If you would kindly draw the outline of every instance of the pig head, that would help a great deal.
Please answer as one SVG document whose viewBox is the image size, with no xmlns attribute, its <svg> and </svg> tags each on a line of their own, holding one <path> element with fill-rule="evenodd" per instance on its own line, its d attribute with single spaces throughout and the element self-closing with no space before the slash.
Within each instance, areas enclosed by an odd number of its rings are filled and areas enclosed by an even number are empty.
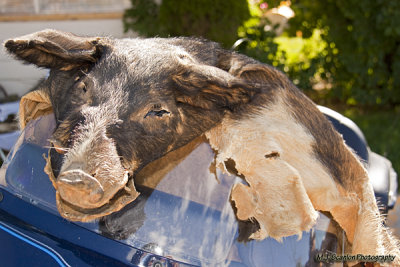
<svg viewBox="0 0 400 267">
<path fill-rule="evenodd" d="M 88 220 L 106 214 L 99 211 L 121 195 L 121 191 L 136 192 L 132 182 L 136 173 L 147 164 L 188 143 L 220 122 L 226 113 L 239 114 L 242 107 L 251 101 L 258 91 L 257 78 L 264 75 L 253 75 L 265 71 L 253 60 L 222 49 L 215 43 L 192 38 L 116 39 L 97 37 L 82 37 L 54 30 L 46 30 L 6 41 L 4 45 L 8 51 L 18 59 L 50 70 L 50 75 L 37 89 L 42 96 L 50 101 L 56 120 L 56 127 L 51 140 L 53 146 L 49 157 L 62 157 L 61 165 L 54 178 L 53 182 L 58 194 L 58 209 L 79 210 L 82 214 L 89 210 L 94 214 L 86 219 L 76 216 L 69 216 L 67 212 L 61 215 L 73 220 Z M 123 203 L 135 200 L 137 194 L 131 193 L 133 197 Z M 253 76 L 250 83 L 247 76 Z"/>
</svg>

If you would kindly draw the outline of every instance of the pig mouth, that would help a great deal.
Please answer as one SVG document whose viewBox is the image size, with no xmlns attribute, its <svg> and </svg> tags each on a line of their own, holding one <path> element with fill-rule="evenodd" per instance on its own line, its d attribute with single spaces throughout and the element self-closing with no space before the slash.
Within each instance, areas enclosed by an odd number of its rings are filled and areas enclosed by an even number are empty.
<svg viewBox="0 0 400 267">
<path fill-rule="evenodd" d="M 48 157 L 44 156 L 46 163 L 44 170 L 49 177 L 56 191 L 56 202 L 58 210 L 61 216 L 71 221 L 78 221 L 87 222 L 108 215 L 121 209 L 128 204 L 133 201 L 139 196 L 139 192 L 136 191 L 132 177 L 128 177 L 128 172 L 125 171 L 122 180 L 127 183 L 121 184 L 114 188 L 111 193 L 107 190 L 105 191 L 101 184 L 95 178 L 81 170 L 72 170 L 58 174 L 52 163 L 52 149 L 50 149 Z M 109 195 L 104 197 L 105 193 Z"/>
<path fill-rule="evenodd" d="M 135 189 L 133 182 L 133 179 L 129 179 L 127 185 L 121 189 L 105 204 L 99 207 L 95 208 L 82 208 L 74 205 L 64 200 L 57 191 L 56 196 L 57 207 L 61 215 L 65 218 L 71 221 L 78 221 L 87 222 L 110 214 L 118 211 L 137 198 L 139 194 Z"/>
</svg>

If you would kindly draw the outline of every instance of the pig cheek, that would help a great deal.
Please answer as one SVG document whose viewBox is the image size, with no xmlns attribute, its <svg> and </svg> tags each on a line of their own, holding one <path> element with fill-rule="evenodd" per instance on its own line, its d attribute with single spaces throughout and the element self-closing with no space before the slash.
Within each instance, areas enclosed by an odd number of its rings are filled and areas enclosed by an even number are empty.
<svg viewBox="0 0 400 267">
<path fill-rule="evenodd" d="M 120 157 L 120 163 L 124 169 L 128 172 L 129 175 L 133 175 L 133 174 L 140 166 L 142 161 L 141 161 L 139 156 L 137 155 L 137 151 L 134 150 L 135 145 L 133 145 L 127 141 L 121 143 L 117 142 L 116 145 L 116 149 L 117 153 Z"/>
</svg>

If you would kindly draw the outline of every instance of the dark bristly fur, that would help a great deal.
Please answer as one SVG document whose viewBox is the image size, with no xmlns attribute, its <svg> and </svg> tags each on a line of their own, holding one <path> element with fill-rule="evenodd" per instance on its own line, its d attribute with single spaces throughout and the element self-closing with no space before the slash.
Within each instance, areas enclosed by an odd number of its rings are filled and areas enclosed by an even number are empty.
<svg viewBox="0 0 400 267">
<path fill-rule="evenodd" d="M 267 106 L 277 100 L 277 94 L 283 90 L 287 93 L 289 104 L 293 111 L 293 116 L 313 134 L 317 131 L 324 131 L 313 135 L 316 140 L 314 150 L 317 157 L 329 170 L 337 181 L 341 182 L 342 170 L 335 153 L 342 151 L 330 151 L 329 143 L 333 138 L 337 142 L 340 137 L 312 103 L 280 72 L 274 68 L 242 55 L 221 48 L 218 44 L 201 39 L 185 38 L 124 39 L 120 40 L 96 37 L 82 37 L 53 30 L 46 30 L 4 42 L 6 49 L 17 58 L 41 67 L 51 68 L 50 77 L 39 87 L 50 96 L 58 126 L 53 135 L 54 142 L 73 151 L 84 141 L 79 138 L 86 131 L 93 131 L 93 140 L 100 139 L 103 133 L 114 142 L 124 167 L 134 173 L 161 156 L 184 145 L 213 127 L 227 115 L 237 119 L 257 113 L 259 108 Z"/>
</svg>

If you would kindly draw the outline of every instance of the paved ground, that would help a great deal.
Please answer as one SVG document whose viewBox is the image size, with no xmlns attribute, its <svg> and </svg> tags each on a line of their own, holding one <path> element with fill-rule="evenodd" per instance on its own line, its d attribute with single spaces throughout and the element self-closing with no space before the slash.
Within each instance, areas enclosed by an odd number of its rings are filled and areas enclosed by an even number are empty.
<svg viewBox="0 0 400 267">
<path fill-rule="evenodd" d="M 397 200 L 394 210 L 389 211 L 388 216 L 387 225 L 392 228 L 393 233 L 399 238 L 400 238 L 400 196 Z"/>
</svg>

